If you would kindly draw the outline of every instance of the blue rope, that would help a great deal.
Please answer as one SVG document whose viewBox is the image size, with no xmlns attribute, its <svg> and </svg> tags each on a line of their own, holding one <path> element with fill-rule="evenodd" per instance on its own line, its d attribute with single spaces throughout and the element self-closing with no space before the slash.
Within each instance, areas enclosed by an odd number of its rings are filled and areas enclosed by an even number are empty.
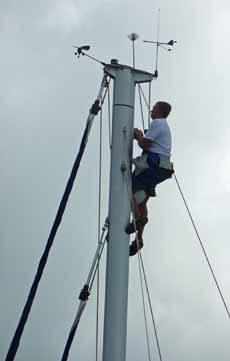
<svg viewBox="0 0 230 361">
<path fill-rule="evenodd" d="M 97 114 L 100 109 L 99 104 L 99 100 L 97 99 L 90 110 L 90 114 L 88 118 L 78 154 L 73 166 L 72 170 L 63 195 L 60 204 L 52 227 L 49 235 L 45 249 L 39 263 L 35 277 L 32 285 L 25 305 L 20 319 L 14 335 L 9 348 L 5 361 L 13 361 L 17 352 L 24 329 L 37 291 L 38 286 L 40 281 L 48 258 L 50 250 L 53 244 L 54 240 L 56 234 L 62 219 L 68 200 L 70 194 L 77 174 L 84 151 L 86 146 L 89 133 L 92 123 L 93 117 Z M 102 82 L 100 93 L 100 97 L 103 89 L 105 76 Z"/>
</svg>

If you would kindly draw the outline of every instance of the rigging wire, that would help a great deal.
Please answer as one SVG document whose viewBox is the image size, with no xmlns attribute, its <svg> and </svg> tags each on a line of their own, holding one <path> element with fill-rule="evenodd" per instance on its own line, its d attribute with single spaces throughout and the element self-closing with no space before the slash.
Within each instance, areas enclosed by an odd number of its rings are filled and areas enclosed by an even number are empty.
<svg viewBox="0 0 230 361">
<path fill-rule="evenodd" d="M 92 290 L 93 284 L 97 273 L 98 265 L 99 264 L 97 261 L 97 264 L 93 274 L 92 279 L 89 286 L 89 290 Z M 103 243 L 100 254 L 99 255 L 99 259 L 98 257 L 99 261 L 100 261 L 103 251 L 105 244 L 105 242 L 103 242 Z M 105 238 L 105 241 L 108 241 L 108 232 Z"/>
<path fill-rule="evenodd" d="M 102 230 L 102 234 L 94 258 L 93 263 L 88 276 L 86 284 L 83 288 L 83 292 L 86 285 L 86 289 L 87 293 L 85 299 L 81 299 L 81 292 L 79 297 L 80 299 L 80 303 L 78 308 L 77 313 L 70 331 L 64 350 L 61 360 L 61 361 L 65 361 L 68 359 L 69 353 L 75 334 L 80 321 L 81 317 L 86 305 L 88 297 L 92 289 L 93 285 L 97 272 L 99 264 L 104 248 L 108 235 L 108 230 L 106 235 L 105 236 L 105 232 L 108 227 L 108 218 L 107 218 L 104 225 Z"/>
<path fill-rule="evenodd" d="M 106 80 L 106 76 L 104 74 L 100 89 L 97 99 L 90 110 L 90 114 L 89 114 L 84 132 L 77 157 L 75 161 L 68 181 L 63 195 L 53 224 L 43 253 L 39 263 L 35 277 L 33 282 L 25 305 L 20 319 L 15 332 L 8 351 L 5 361 L 13 361 L 17 352 L 24 329 L 37 291 L 37 289 L 47 262 L 50 250 L 53 244 L 57 231 L 62 220 L 63 215 L 78 171 L 80 164 L 87 142 L 90 130 L 95 116 L 99 110 L 98 105 L 99 99 L 100 99 L 104 89 Z"/>
<path fill-rule="evenodd" d="M 139 245 L 138 234 L 136 226 L 133 197 L 131 193 L 130 195 L 127 179 L 126 180 L 126 185 L 128 196 L 130 200 L 132 213 L 136 237 L 137 241 L 138 251 L 138 255 L 139 259 L 138 262 L 141 262 L 141 266 L 144 278 L 146 291 L 150 310 L 156 341 L 158 353 L 160 361 L 162 361 L 162 356 L 159 339 L 155 320 L 153 312 L 152 304 L 150 295 L 149 290 L 144 264 L 140 247 Z M 149 359 L 151 357 L 150 354 L 148 331 L 147 320 L 145 323 L 146 334 L 146 338 L 147 340 Z M 143 298 L 143 294 L 142 292 L 143 306 L 145 302 Z M 140 280 L 141 278 L 140 268 L 139 266 Z M 145 311 L 144 309 L 144 313 L 145 315 Z M 145 308 L 144 306 L 142 307 Z"/>
<path fill-rule="evenodd" d="M 100 261 L 106 241 L 108 240 L 108 231 L 103 243 L 102 241 L 106 227 L 109 228 L 109 223 L 108 216 L 103 227 L 102 231 L 102 235 L 100 236 L 101 209 L 101 190 L 102 180 L 101 182 L 102 176 L 102 130 L 103 132 L 102 125 L 102 107 L 101 108 L 100 118 L 99 143 L 99 178 L 98 187 L 99 191 L 98 204 L 98 247 L 99 251 L 95 260 L 97 262 L 94 271 L 91 267 L 90 275 L 87 280 L 87 284 L 89 287 L 89 294 L 91 291 L 96 277 L 97 275 L 97 299 L 96 304 L 97 302 L 96 309 L 96 361 L 98 360 L 99 340 L 99 296 L 100 284 L 99 271 Z M 84 307 L 79 305 L 80 311 L 78 311 L 71 329 L 68 339 L 66 343 L 64 352 L 61 361 L 67 361 L 69 353 L 76 330 L 80 321 L 81 316 L 84 310 L 86 303 L 85 301 Z M 109 97 L 109 84 L 110 80 L 106 84 L 106 91 L 101 101 L 101 106 L 104 102 L 106 93 Z"/>
<path fill-rule="evenodd" d="M 197 228 L 185 198 L 178 180 L 174 172 L 174 177 L 180 193 L 181 195 L 187 211 L 191 222 L 192 224 L 198 239 L 200 245 L 210 270 L 215 283 L 220 296 L 226 311 L 229 318 L 230 320 L 230 313 L 227 305 L 220 287 L 216 277 L 210 261 L 204 246 Z"/>
<path fill-rule="evenodd" d="M 127 178 L 125 177 L 126 186 L 128 198 L 130 199 L 132 215 L 133 215 L 133 219 L 136 237 L 138 248 L 138 258 L 139 270 L 141 286 L 142 294 L 143 307 L 145 323 L 145 328 L 147 343 L 149 360 L 152 360 L 151 359 L 148 330 L 147 320 L 146 316 L 145 303 L 144 295 L 142 285 L 143 285 L 141 271 L 142 268 L 147 296 L 153 325 L 156 341 L 158 353 L 160 361 L 162 361 L 162 357 L 160 345 L 157 331 L 155 319 L 154 318 L 152 305 L 148 286 L 146 274 L 143 261 L 140 247 L 139 243 L 138 234 L 136 226 L 134 207 L 134 204 L 132 194 L 129 189 Z M 141 92 L 147 106 L 149 113 L 147 114 L 151 114 L 150 110 L 151 88 L 150 86 L 149 91 L 149 106 L 148 104 L 142 89 L 140 85 L 139 86 L 139 97 Z M 141 113 L 143 113 L 142 110 L 141 108 Z M 139 103 L 142 104 L 142 102 Z M 140 265 L 141 263 L 141 269 Z"/>
<path fill-rule="evenodd" d="M 109 132 L 109 146 L 111 150 L 112 147 L 111 131 L 111 103 L 110 92 L 110 88 L 108 84 L 108 122 L 109 128 L 108 126 L 109 130 L 108 128 Z"/>
<path fill-rule="evenodd" d="M 106 78 L 105 85 L 106 89 L 103 96 L 102 95 L 101 102 L 101 106 L 103 105 L 107 94 L 109 91 L 109 86 L 111 81 L 111 77 L 110 76 L 108 81 Z"/>
<path fill-rule="evenodd" d="M 158 351 L 160 361 L 162 361 L 162 357 L 159 340 L 157 331 L 156 324 L 153 312 L 151 300 L 150 296 L 149 289 L 147 281 L 146 273 L 145 270 L 142 255 L 140 250 L 140 257 L 142 268 L 143 273 L 145 282 L 146 290 L 149 304 L 152 320 L 154 331 L 155 334 Z"/>
<path fill-rule="evenodd" d="M 148 102 L 144 93 L 140 84 L 140 90 L 142 94 L 144 100 L 147 108 L 149 110 L 150 107 L 149 106 Z"/>
<path fill-rule="evenodd" d="M 158 353 L 160 361 L 162 361 L 162 355 L 158 336 L 155 319 L 153 314 L 153 310 L 147 280 L 146 274 L 142 257 L 141 250 L 139 244 L 138 234 L 136 226 L 135 216 L 134 209 L 134 205 L 132 195 L 129 190 L 127 179 L 128 178 L 125 178 L 127 193 L 130 200 L 132 214 L 133 216 L 134 225 L 138 248 L 138 257 L 141 257 L 138 261 L 139 265 L 141 262 L 141 266 L 144 278 L 145 286 L 147 294 L 148 301 L 151 314 L 152 321 L 155 335 Z M 149 338 L 147 320 L 144 316 L 145 322 L 145 328 L 146 336 L 148 351 L 149 360 L 151 360 Z M 145 316 L 145 304 L 144 295 L 142 291 L 142 298 L 143 304 L 144 314 Z M 142 280 L 140 265 L 139 268 L 140 280 Z M 142 285 L 142 281 L 140 281 L 141 283 Z"/>
<path fill-rule="evenodd" d="M 140 84 L 138 84 L 139 100 L 140 102 L 141 116 L 142 121 L 143 133 L 145 129 L 144 119 L 143 106 L 142 102 L 141 91 Z"/>
<path fill-rule="evenodd" d="M 151 82 L 149 82 L 149 94 L 148 109 L 148 127 L 150 127 L 151 115 Z"/>
<path fill-rule="evenodd" d="M 157 77 L 158 75 L 158 57 L 159 53 L 158 55 L 159 51 L 159 40 L 160 24 L 160 7 L 158 10 L 158 19 L 157 32 L 157 36 L 156 51 L 156 59 L 155 70 L 156 68 L 155 73 Z"/>
<path fill-rule="evenodd" d="M 141 250 L 139 244 L 138 236 L 138 232 L 136 228 L 136 223 L 135 218 L 133 218 L 134 222 L 134 225 L 136 236 L 138 247 L 138 259 L 139 265 L 141 262 L 141 266 L 144 278 L 145 285 L 148 301 L 151 315 L 156 341 L 158 352 L 159 357 L 160 361 L 162 361 L 162 355 L 159 340 L 157 331 L 156 324 L 154 316 L 153 311 L 149 289 L 143 260 Z M 134 216 L 134 209 L 133 198 L 132 200 L 132 212 Z M 141 272 L 140 270 L 140 265 L 139 268 L 139 272 Z M 147 335 L 147 330 L 146 332 L 146 337 Z M 140 279 L 141 277 L 141 273 L 140 274 Z"/>
<path fill-rule="evenodd" d="M 102 170 L 102 108 L 100 114 L 99 135 L 99 165 L 98 186 L 98 245 L 100 241 L 101 218 L 101 192 L 102 186 L 101 188 Z M 98 260 L 97 281 L 97 289 L 96 310 L 96 361 L 98 361 L 98 354 L 99 334 L 99 309 L 100 289 L 100 269 L 99 258 Z"/>
<path fill-rule="evenodd" d="M 143 309 L 144 314 L 145 328 L 147 343 L 148 351 L 148 355 L 149 361 L 151 361 L 151 357 L 150 346 L 149 337 L 148 326 L 146 312 L 145 297 L 144 293 L 143 280 L 141 267 L 140 256 L 141 255 L 139 246 L 139 242 L 138 241 L 138 246 L 139 250 L 138 251 L 138 264 L 140 280 L 141 288 L 142 297 Z M 137 232 L 136 235 L 137 237 Z"/>
<path fill-rule="evenodd" d="M 148 326 L 147 322 L 146 311 L 145 300 L 143 288 L 143 283 L 140 265 L 140 263 L 138 260 L 139 268 L 139 272 L 140 280 L 142 295 L 142 302 L 144 315 L 145 329 L 147 345 L 147 349 L 149 361 L 151 361 L 150 345 L 149 338 Z M 124 177 L 125 181 L 128 199 L 130 203 L 131 211 L 133 215 L 134 226 L 135 228 L 135 232 L 138 248 L 138 254 L 140 250 L 139 243 L 138 235 L 136 227 L 136 223 L 134 215 L 134 205 L 133 201 L 132 192 L 129 186 L 127 177 L 126 176 Z"/>
<path fill-rule="evenodd" d="M 99 263 L 98 261 L 97 278 L 97 284 L 96 301 L 96 349 L 95 347 L 96 358 L 95 356 L 96 361 L 98 361 L 98 354 L 99 336 L 99 305 L 100 287 L 100 272 Z"/>
</svg>

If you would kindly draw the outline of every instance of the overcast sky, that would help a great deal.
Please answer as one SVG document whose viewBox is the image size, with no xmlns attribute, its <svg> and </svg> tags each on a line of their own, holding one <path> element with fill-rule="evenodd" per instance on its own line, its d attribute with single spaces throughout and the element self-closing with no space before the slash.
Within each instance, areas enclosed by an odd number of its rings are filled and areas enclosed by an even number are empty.
<svg viewBox="0 0 230 361">
<path fill-rule="evenodd" d="M 230 5 L 228 0 L 175 0 L 139 1 L 65 0 L 16 1 L 11 0 L 0 3 L 0 71 L 1 75 L 0 96 L 1 126 L 0 139 L 1 192 L 0 213 L 1 238 L 0 263 L 1 295 L 0 300 L 0 360 L 4 359 L 22 311 L 73 163 L 78 150 L 89 109 L 96 97 L 103 74 L 102 67 L 86 58 L 76 59 L 72 45 L 91 44 L 91 54 L 106 62 L 117 57 L 121 63 L 132 65 L 131 44 L 126 35 L 135 31 L 141 36 L 136 43 L 136 66 L 144 70 L 154 72 L 154 48 L 141 40 L 152 40 L 156 35 L 157 8 L 161 8 L 160 40 L 179 40 L 172 53 L 161 51 L 159 61 L 159 79 L 152 84 L 152 101 L 165 100 L 172 104 L 173 109 L 169 119 L 173 134 L 173 159 L 176 172 L 227 303 L 230 308 L 229 241 L 230 168 L 229 86 L 230 82 L 229 60 Z M 143 254 L 162 353 L 163 361 L 228 361 L 230 357 L 230 323 L 205 260 L 174 180 L 166 182 L 157 189 L 158 197 L 149 204 L 149 222 L 145 233 Z M 78 304 L 78 294 L 86 279 L 97 243 L 99 122 L 98 116 L 93 126 L 86 152 L 61 226 L 56 238 L 16 357 L 17 361 L 47 361 L 60 359 Z M 130 262 L 130 274 L 127 361 L 147 360 L 147 352 L 137 260 L 135 256 Z M 94 289 L 72 347 L 69 360 L 95 360 L 96 291 Z M 109 163 L 108 118 L 105 106 L 104 117 L 102 223 L 107 213 Z M 100 352 L 103 326 L 104 259 L 101 266 L 100 341 Z M 150 326 L 152 358 L 158 360 L 153 331 Z M 135 126 L 142 127 L 137 101 Z"/>
</svg>

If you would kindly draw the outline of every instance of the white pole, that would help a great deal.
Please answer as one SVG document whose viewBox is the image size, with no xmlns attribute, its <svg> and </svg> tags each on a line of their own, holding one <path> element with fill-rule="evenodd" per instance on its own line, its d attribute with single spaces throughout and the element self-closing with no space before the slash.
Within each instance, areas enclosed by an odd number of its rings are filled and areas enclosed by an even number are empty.
<svg viewBox="0 0 230 361">
<path fill-rule="evenodd" d="M 105 66 L 105 73 L 109 74 L 114 80 L 113 118 L 112 123 L 112 146 L 110 180 L 109 217 L 109 232 L 107 254 L 106 290 L 105 309 L 103 351 L 103 361 L 125 361 L 126 357 L 127 312 L 128 296 L 129 251 L 129 236 L 125 232 L 125 227 L 130 220 L 131 202 L 130 198 L 131 192 L 131 167 L 133 136 L 135 83 L 150 82 L 153 78 L 152 74 L 137 70 L 127 66 L 121 65 L 112 60 L 111 65 Z"/>
</svg>

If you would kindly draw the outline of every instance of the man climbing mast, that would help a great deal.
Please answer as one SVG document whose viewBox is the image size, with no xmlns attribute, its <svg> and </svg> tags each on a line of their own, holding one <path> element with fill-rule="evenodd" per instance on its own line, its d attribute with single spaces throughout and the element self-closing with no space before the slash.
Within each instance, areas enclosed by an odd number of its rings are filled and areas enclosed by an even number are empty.
<svg viewBox="0 0 230 361">
<path fill-rule="evenodd" d="M 170 161 L 172 139 L 171 141 L 171 132 L 167 122 L 167 118 L 171 110 L 171 106 L 168 102 L 158 101 L 153 107 L 151 113 L 152 122 L 144 136 L 142 131 L 136 128 L 134 130 L 134 139 L 137 140 L 138 144 L 143 151 L 141 156 L 138 157 L 133 160 L 135 167 L 132 180 L 132 198 L 135 218 L 126 228 L 126 233 L 131 234 L 137 232 L 138 242 L 136 238 L 130 245 L 130 256 L 135 255 L 138 251 L 138 249 L 143 247 L 143 239 L 142 237 L 145 225 L 148 221 L 147 203 L 150 197 L 156 196 L 155 190 L 156 185 L 172 177 L 173 171 L 173 165 Z"/>
</svg>

